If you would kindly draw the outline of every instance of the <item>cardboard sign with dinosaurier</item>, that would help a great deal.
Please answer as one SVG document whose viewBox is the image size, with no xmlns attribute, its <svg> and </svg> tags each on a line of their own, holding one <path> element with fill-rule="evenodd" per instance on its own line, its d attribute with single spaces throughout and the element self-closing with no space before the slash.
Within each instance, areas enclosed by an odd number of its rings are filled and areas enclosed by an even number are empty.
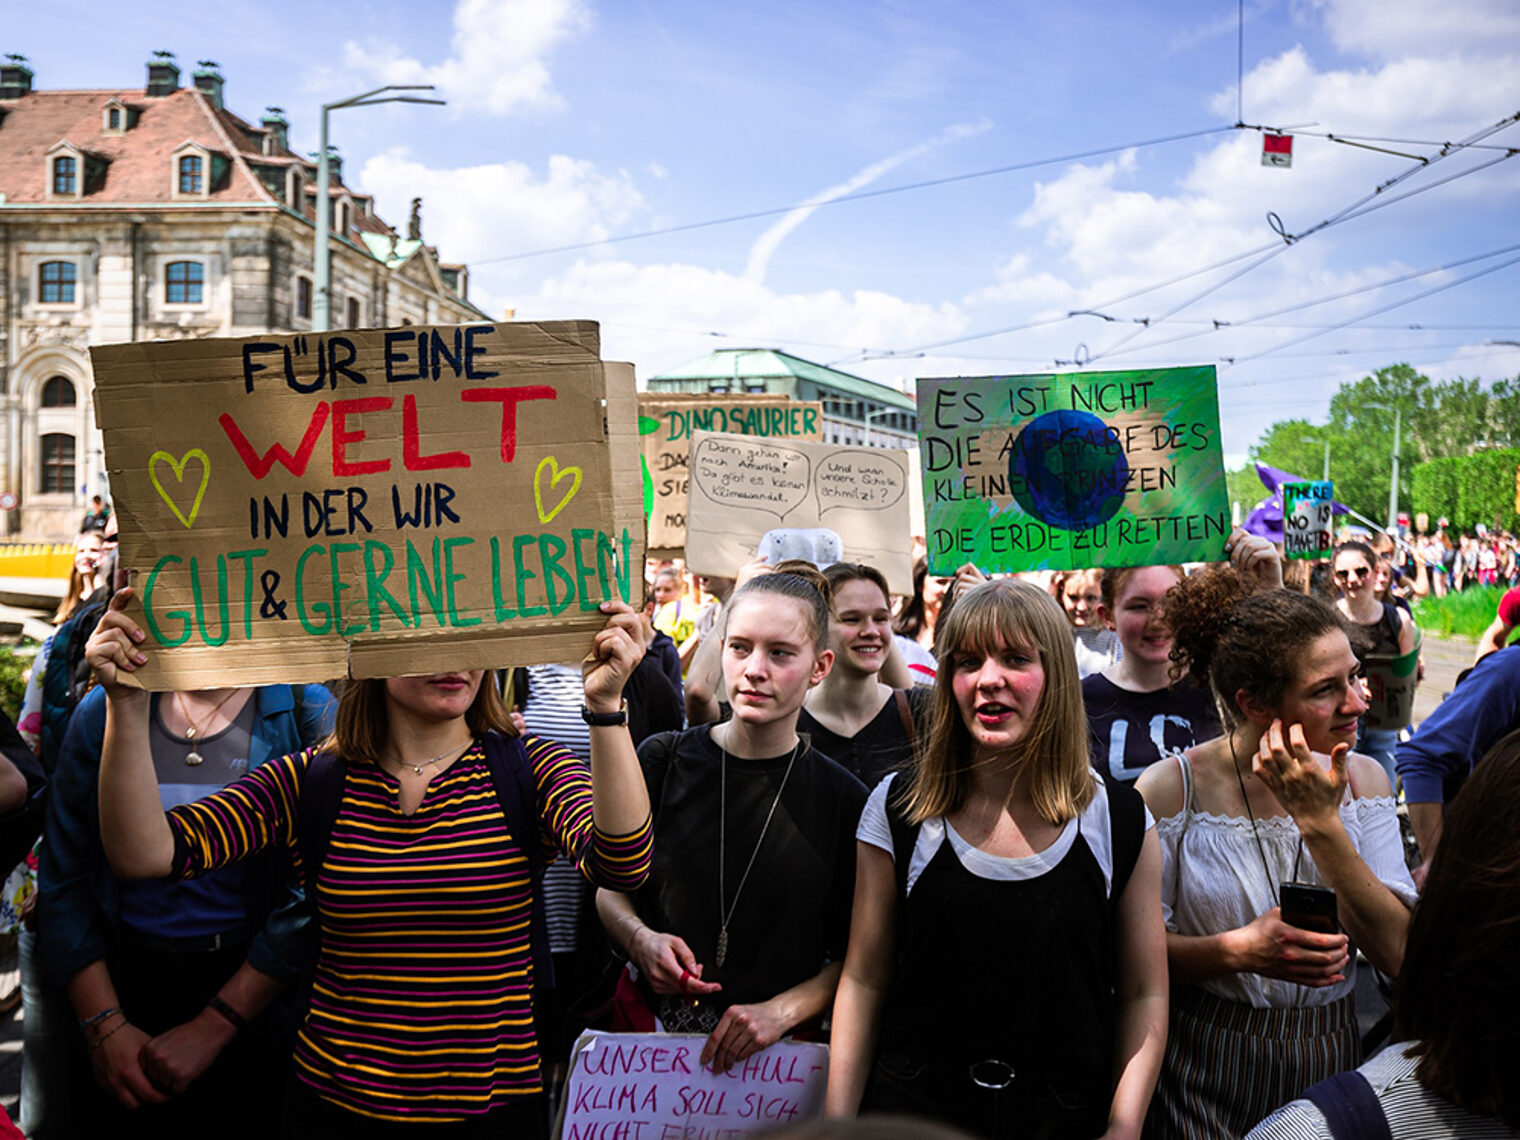
<svg viewBox="0 0 1520 1140">
<path fill-rule="evenodd" d="M 696 431 L 716 431 L 767 438 L 822 439 L 822 402 L 794 400 L 787 396 L 752 393 L 695 394 L 652 392 L 639 394 L 639 417 L 649 549 L 673 554 L 685 548 L 691 438 Z"/>
<path fill-rule="evenodd" d="M 111 345 L 93 349 L 97 412 L 120 523 L 123 562 L 135 572 L 131 613 L 146 629 L 150 663 L 135 676 L 147 689 L 188 688 L 392 675 L 579 659 L 602 624 L 601 601 L 639 599 L 643 550 L 633 367 L 601 361 L 595 323 L 567 321 L 353 331 L 212 341 Z"/>
</svg>

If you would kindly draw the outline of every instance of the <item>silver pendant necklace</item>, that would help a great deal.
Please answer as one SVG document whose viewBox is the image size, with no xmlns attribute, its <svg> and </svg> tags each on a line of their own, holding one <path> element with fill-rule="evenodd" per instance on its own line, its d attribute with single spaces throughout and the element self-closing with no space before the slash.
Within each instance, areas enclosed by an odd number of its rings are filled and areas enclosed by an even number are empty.
<svg viewBox="0 0 1520 1140">
<path fill-rule="evenodd" d="M 726 961 L 728 946 L 728 926 L 766 835 L 796 760 L 803 748 L 803 740 L 799 737 L 748 862 L 732 900 L 725 907 L 726 807 L 726 773 L 728 758 L 726 750 L 720 741 L 721 763 L 720 778 L 719 912 L 720 928 L 716 944 L 714 964 L 721 969 Z"/>
</svg>

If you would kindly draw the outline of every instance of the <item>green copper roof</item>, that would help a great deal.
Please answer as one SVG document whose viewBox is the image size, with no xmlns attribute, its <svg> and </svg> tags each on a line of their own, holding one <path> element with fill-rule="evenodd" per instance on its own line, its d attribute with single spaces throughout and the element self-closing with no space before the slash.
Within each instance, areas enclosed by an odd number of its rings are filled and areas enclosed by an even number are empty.
<svg viewBox="0 0 1520 1140">
<path fill-rule="evenodd" d="M 789 377 L 806 380 L 825 388 L 899 408 L 915 410 L 915 403 L 912 398 L 886 385 L 796 357 L 783 351 L 774 349 L 721 349 L 651 378 L 651 383 L 664 380 L 729 380 L 738 382 Z"/>
</svg>

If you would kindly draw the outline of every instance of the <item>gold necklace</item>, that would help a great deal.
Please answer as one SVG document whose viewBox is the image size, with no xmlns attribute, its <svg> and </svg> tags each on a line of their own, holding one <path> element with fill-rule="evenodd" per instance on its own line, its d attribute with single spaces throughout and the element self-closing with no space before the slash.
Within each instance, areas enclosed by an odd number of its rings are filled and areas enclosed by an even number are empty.
<svg viewBox="0 0 1520 1140">
<path fill-rule="evenodd" d="M 174 697 L 180 712 L 188 726 L 183 735 L 186 740 L 194 741 L 215 716 L 240 690 L 234 688 L 218 701 L 200 722 L 196 723 L 190 714 L 181 692 L 175 690 Z M 204 762 L 204 758 L 193 745 L 183 760 L 185 764 L 192 767 L 200 766 Z"/>
<path fill-rule="evenodd" d="M 404 768 L 411 768 L 416 775 L 423 775 L 423 769 L 447 758 L 451 758 L 460 754 L 473 743 L 473 738 L 460 746 L 420 762 L 415 762 L 408 761 L 398 756 L 390 757 L 395 763 Z"/>
</svg>

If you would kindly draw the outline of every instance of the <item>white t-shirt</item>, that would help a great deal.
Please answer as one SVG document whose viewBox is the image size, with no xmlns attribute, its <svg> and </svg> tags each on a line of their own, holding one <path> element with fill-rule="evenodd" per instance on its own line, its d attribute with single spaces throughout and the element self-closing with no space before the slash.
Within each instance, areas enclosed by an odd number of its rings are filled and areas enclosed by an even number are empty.
<svg viewBox="0 0 1520 1140">
<path fill-rule="evenodd" d="M 906 888 L 910 894 L 922 872 L 945 842 L 949 843 L 965 869 L 979 878 L 998 881 L 1030 880 L 1038 877 L 1055 868 L 1070 853 L 1079 829 L 1102 869 L 1107 887 L 1111 890 L 1113 873 L 1112 837 L 1107 794 L 1096 771 L 1091 773 L 1100 788 L 1079 817 L 1068 822 L 1053 843 L 1040 853 L 1020 858 L 992 855 L 973 846 L 941 816 L 922 823 L 907 873 Z M 856 835 L 857 839 L 893 855 L 894 851 L 886 801 L 895 772 L 883 778 L 874 788 L 862 812 Z M 1147 830 L 1155 825 L 1147 808 L 1144 821 Z"/>
</svg>

